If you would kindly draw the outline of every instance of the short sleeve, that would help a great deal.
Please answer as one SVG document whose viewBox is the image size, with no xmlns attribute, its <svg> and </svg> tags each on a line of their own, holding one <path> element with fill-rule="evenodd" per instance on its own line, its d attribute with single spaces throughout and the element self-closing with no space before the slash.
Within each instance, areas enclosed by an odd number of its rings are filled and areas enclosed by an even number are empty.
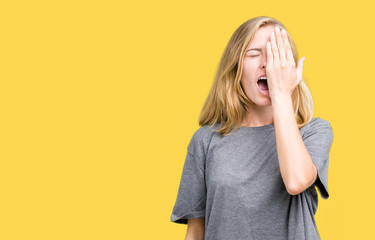
<svg viewBox="0 0 375 240">
<path fill-rule="evenodd" d="M 311 157 L 313 162 L 317 168 L 318 176 L 317 180 L 312 184 L 318 188 L 318 189 L 322 198 L 327 199 L 329 198 L 328 183 L 328 174 L 329 158 L 329 154 L 331 147 L 333 139 L 333 133 L 332 128 L 329 122 L 323 119 L 319 118 L 313 118 L 309 124 L 309 126 L 306 131 L 306 135 L 304 137 L 304 142 L 307 149 Z"/>
<path fill-rule="evenodd" d="M 186 156 L 180 181 L 177 197 L 171 216 L 170 220 L 173 222 L 183 224 L 187 224 L 187 219 L 192 218 L 198 218 L 205 217 L 206 199 L 206 187 L 203 160 L 204 155 L 202 154 L 199 137 L 199 132 L 197 131 L 193 136 L 191 140 L 187 149 L 188 150 Z"/>
</svg>

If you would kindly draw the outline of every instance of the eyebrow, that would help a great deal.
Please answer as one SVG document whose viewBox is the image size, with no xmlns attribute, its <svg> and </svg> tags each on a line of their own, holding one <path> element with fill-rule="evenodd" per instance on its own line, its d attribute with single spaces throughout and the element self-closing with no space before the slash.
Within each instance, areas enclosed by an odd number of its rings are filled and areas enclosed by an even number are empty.
<svg viewBox="0 0 375 240">
<path fill-rule="evenodd" d="M 262 51 L 262 49 L 260 48 L 250 48 L 252 49 L 248 49 L 246 52 L 254 50 L 257 51 Z"/>
</svg>

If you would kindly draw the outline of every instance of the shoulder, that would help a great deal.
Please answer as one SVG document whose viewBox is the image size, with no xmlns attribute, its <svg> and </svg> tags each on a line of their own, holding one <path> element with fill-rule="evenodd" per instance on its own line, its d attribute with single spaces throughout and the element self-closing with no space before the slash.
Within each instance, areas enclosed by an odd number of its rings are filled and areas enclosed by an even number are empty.
<svg viewBox="0 0 375 240">
<path fill-rule="evenodd" d="M 203 141 L 210 137 L 217 129 L 219 125 L 217 124 L 216 124 L 212 126 L 210 125 L 208 125 L 200 126 L 193 134 L 192 140 L 193 139 L 197 141 Z"/>
<path fill-rule="evenodd" d="M 319 117 L 315 117 L 308 123 L 309 125 L 309 129 L 312 130 L 322 130 L 320 129 L 331 130 L 332 132 L 332 127 L 329 121 Z"/>
<path fill-rule="evenodd" d="M 303 127 L 301 129 L 302 132 L 305 137 L 307 137 L 316 134 L 321 134 L 333 136 L 333 131 L 331 123 L 327 120 L 319 117 L 314 117 Z"/>
<path fill-rule="evenodd" d="M 192 135 L 190 142 L 188 146 L 188 152 L 199 156 L 205 156 L 206 150 L 207 150 L 212 138 L 216 131 L 218 126 L 218 124 L 213 125 L 215 126 L 208 125 L 200 126 Z"/>
</svg>

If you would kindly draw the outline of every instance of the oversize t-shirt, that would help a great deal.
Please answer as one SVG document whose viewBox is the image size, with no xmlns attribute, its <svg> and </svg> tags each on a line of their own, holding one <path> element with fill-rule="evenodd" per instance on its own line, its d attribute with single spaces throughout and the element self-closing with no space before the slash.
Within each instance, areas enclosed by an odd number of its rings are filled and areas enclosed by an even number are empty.
<svg viewBox="0 0 375 240">
<path fill-rule="evenodd" d="M 258 127 L 241 127 L 228 136 L 221 136 L 219 132 L 214 132 L 220 124 L 201 126 L 193 135 L 188 146 L 176 201 L 170 219 L 174 223 L 187 224 L 187 219 L 205 217 L 205 240 L 312 240 L 321 239 L 314 217 L 318 204 L 317 187 L 323 199 L 328 199 L 328 176 L 329 154 L 333 138 L 332 127 L 327 120 L 316 117 L 299 130 L 305 145 L 317 169 L 318 179 L 309 188 L 297 195 L 290 195 L 287 191 L 281 176 L 277 151 L 274 123 Z"/>
</svg>

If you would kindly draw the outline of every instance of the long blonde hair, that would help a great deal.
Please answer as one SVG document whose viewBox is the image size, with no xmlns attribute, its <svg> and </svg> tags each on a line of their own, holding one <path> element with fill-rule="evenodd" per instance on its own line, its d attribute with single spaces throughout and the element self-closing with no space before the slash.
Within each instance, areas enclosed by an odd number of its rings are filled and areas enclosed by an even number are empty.
<svg viewBox="0 0 375 240">
<path fill-rule="evenodd" d="M 242 121 L 245 116 L 250 104 L 254 104 L 245 94 L 240 83 L 243 66 L 243 57 L 248 46 L 254 37 L 256 31 L 261 27 L 268 25 L 279 26 L 280 29 L 286 29 L 279 21 L 273 18 L 264 16 L 260 16 L 251 19 L 245 22 L 236 29 L 229 41 L 220 60 L 212 87 L 201 111 L 199 119 L 199 125 L 202 126 L 208 124 L 212 126 L 218 123 L 221 125 L 217 131 L 224 135 L 229 135 L 231 130 L 235 131 L 239 128 Z M 299 129 L 308 123 L 312 119 L 314 107 L 312 96 L 303 79 L 298 86 L 293 91 L 291 96 L 297 124 Z M 296 65 L 298 61 L 298 53 L 294 42 L 287 30 L 287 32 Z"/>
</svg>

